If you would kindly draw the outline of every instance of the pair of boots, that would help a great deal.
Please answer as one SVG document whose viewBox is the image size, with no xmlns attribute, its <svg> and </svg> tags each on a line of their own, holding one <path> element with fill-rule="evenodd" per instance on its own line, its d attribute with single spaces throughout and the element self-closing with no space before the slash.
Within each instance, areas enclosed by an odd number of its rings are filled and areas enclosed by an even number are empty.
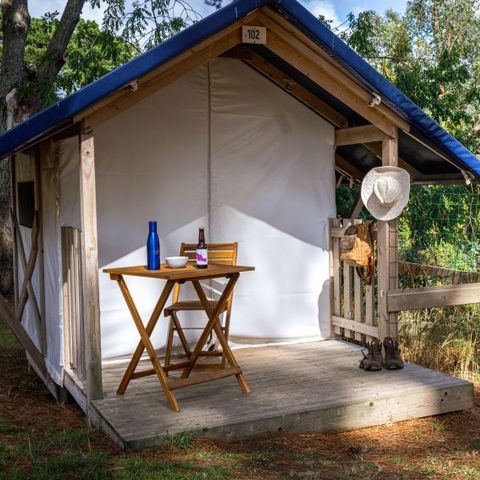
<svg viewBox="0 0 480 480">
<path fill-rule="evenodd" d="M 382 358 L 382 342 L 376 339 L 372 340 L 372 342 L 367 344 L 367 353 L 362 351 L 364 357 L 360 363 L 359 367 L 368 371 L 378 371 L 382 369 L 382 366 L 389 370 L 396 369 L 401 369 L 404 367 L 404 363 L 401 357 L 399 349 L 398 341 L 390 337 L 386 337 L 383 343 L 383 347 L 385 351 L 385 359 Z"/>
</svg>

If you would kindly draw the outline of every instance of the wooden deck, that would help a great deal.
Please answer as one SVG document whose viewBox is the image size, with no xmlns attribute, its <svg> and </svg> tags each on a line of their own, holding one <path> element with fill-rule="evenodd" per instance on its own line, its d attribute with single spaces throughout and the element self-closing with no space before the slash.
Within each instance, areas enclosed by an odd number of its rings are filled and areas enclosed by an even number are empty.
<svg viewBox="0 0 480 480">
<path fill-rule="evenodd" d="M 233 377 L 174 391 L 183 411 L 175 413 L 168 408 L 163 392 L 155 377 L 145 377 L 132 381 L 124 397 L 117 396 L 115 392 L 126 364 L 104 366 L 104 379 L 105 399 L 94 402 L 90 419 L 102 428 L 124 449 L 137 449 L 160 444 L 166 436 L 189 430 L 204 436 L 234 439 L 274 432 L 320 432 L 348 430 L 466 409 L 473 407 L 473 386 L 468 382 L 411 364 L 399 371 L 366 372 L 357 368 L 361 355 L 359 347 L 342 341 L 330 340 L 317 342 L 242 349 L 236 350 L 236 355 L 252 391 L 250 395 L 244 395 Z"/>
</svg>

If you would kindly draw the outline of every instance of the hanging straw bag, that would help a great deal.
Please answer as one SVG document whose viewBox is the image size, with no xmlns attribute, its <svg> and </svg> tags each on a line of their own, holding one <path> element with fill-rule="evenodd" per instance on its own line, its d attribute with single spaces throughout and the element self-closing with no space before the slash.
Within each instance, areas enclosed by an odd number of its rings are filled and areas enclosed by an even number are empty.
<svg viewBox="0 0 480 480">
<path fill-rule="evenodd" d="M 357 273 L 365 282 L 369 286 L 371 283 L 374 271 L 374 252 L 372 238 L 369 225 L 365 223 L 356 225 L 352 225 L 347 228 L 344 235 L 340 241 L 340 260 L 349 265 L 356 267 Z"/>
</svg>

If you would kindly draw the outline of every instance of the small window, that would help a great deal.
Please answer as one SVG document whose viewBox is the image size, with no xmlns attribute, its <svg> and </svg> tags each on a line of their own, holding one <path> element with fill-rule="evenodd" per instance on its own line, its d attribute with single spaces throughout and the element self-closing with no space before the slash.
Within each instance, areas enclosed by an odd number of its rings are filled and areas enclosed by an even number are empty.
<svg viewBox="0 0 480 480">
<path fill-rule="evenodd" d="M 20 225 L 30 228 L 32 228 L 34 219 L 35 211 L 35 183 L 32 181 L 25 182 L 19 182 L 17 185 L 18 211 L 18 216 Z"/>
</svg>

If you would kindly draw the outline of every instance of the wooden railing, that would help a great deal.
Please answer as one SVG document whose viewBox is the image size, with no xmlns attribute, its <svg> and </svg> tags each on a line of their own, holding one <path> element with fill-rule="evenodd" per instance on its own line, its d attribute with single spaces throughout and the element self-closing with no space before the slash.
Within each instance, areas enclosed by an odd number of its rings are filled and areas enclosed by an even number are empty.
<svg viewBox="0 0 480 480">
<path fill-rule="evenodd" d="M 480 282 L 480 273 L 478 272 L 458 270 L 417 263 L 400 261 L 399 264 L 399 275 L 401 279 L 403 278 L 404 288 L 409 287 L 419 287 L 420 285 L 413 283 L 424 280 L 440 282 L 446 285 L 455 285 L 475 283 Z M 435 285 L 424 285 L 430 287 Z M 407 284 L 412 283 L 412 285 Z"/>
<path fill-rule="evenodd" d="M 82 276 L 81 241 L 81 235 L 79 230 L 71 227 L 62 227 L 62 253 L 63 275 L 63 292 L 64 304 L 63 313 L 64 317 L 65 355 L 65 367 L 81 382 L 85 381 L 86 373 L 85 348 L 85 328 L 83 320 L 83 303 L 81 293 Z"/>
<path fill-rule="evenodd" d="M 367 285 L 356 272 L 355 268 L 340 261 L 340 249 L 339 244 L 345 230 L 349 225 L 361 223 L 361 220 L 341 219 L 331 219 L 330 224 L 330 263 L 332 328 L 334 334 L 349 339 L 364 343 L 378 337 L 378 325 L 376 301 L 377 279 L 374 273 L 371 285 Z"/>
<path fill-rule="evenodd" d="M 340 239 L 344 236 L 344 232 L 349 225 L 361 223 L 361 220 L 351 219 L 331 219 L 330 224 L 330 267 L 331 289 L 331 322 L 333 333 L 346 339 L 362 343 L 378 337 L 377 286 L 377 276 L 375 271 L 371 285 L 366 285 L 352 267 L 340 261 Z M 405 280 L 411 278 L 413 283 L 418 280 L 439 282 L 444 284 L 417 288 L 402 288 L 389 290 L 386 294 L 387 298 L 387 310 L 391 313 L 409 310 L 480 303 L 480 273 L 463 271 L 408 262 L 399 262 L 399 276 Z"/>
</svg>

